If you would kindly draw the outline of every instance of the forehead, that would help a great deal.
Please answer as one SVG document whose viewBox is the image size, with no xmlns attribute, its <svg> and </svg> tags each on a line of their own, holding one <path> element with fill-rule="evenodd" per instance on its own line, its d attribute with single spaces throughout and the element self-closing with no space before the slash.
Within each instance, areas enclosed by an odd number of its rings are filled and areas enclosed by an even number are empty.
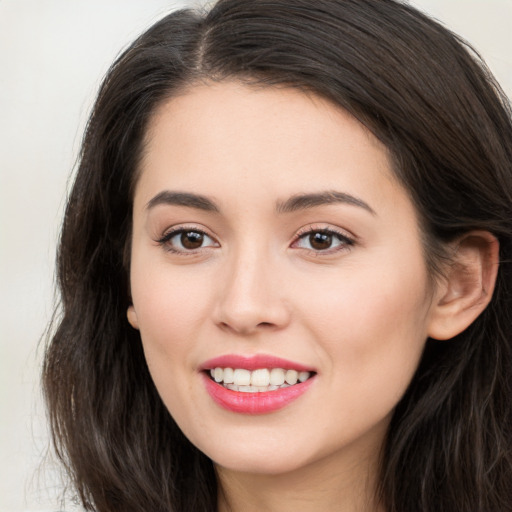
<svg viewBox="0 0 512 512">
<path fill-rule="evenodd" d="M 386 190 L 391 195 L 404 194 L 393 174 L 387 149 L 360 123 L 345 111 L 320 97 L 290 88 L 258 88 L 233 82 L 195 86 L 163 103 L 154 114 L 148 127 L 139 183 L 136 188 L 136 201 L 148 201 L 160 191 L 169 188 L 218 197 L 220 202 L 231 199 L 238 201 L 244 196 L 245 205 L 254 200 L 254 206 L 262 206 L 267 199 L 285 199 L 290 195 L 321 190 L 339 190 L 360 197 L 365 196 L 377 206 L 383 202 Z"/>
</svg>

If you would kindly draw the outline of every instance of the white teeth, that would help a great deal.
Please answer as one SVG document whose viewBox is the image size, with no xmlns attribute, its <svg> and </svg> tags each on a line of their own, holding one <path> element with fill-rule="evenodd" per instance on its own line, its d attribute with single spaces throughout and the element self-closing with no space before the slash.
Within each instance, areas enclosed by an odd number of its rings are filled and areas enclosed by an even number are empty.
<svg viewBox="0 0 512 512">
<path fill-rule="evenodd" d="M 238 386 L 249 386 L 251 382 L 251 373 L 249 370 L 243 369 L 235 369 L 234 371 L 234 375 L 233 380 L 234 384 Z"/>
<path fill-rule="evenodd" d="M 305 381 L 309 378 L 310 374 L 310 373 L 306 371 L 303 371 L 298 374 L 298 379 L 300 382 L 304 382 Z"/>
<path fill-rule="evenodd" d="M 284 384 L 280 386 L 235 386 L 230 384 L 225 387 L 234 391 L 255 393 L 256 392 L 264 392 L 273 391 L 277 389 L 284 388 L 290 386 L 288 384 Z"/>
<path fill-rule="evenodd" d="M 210 375 L 217 383 L 221 383 L 227 388 L 235 391 L 250 392 L 258 392 L 271 391 L 306 381 L 311 376 L 310 372 L 304 371 L 299 372 L 293 369 L 287 370 L 280 368 L 276 368 L 268 369 L 264 368 L 251 371 L 244 369 L 237 369 L 216 367 L 210 370 Z"/>
<path fill-rule="evenodd" d="M 256 386 L 265 387 L 270 384 L 270 373 L 268 369 L 258 369 L 251 372 L 251 385 Z"/>
<path fill-rule="evenodd" d="M 270 372 L 270 385 L 274 385 L 279 386 L 283 384 L 285 380 L 285 372 L 283 369 L 279 368 L 273 368 Z"/>
<path fill-rule="evenodd" d="M 223 381 L 224 372 L 222 368 L 218 367 L 214 369 L 214 379 L 216 382 L 220 382 Z"/>
<path fill-rule="evenodd" d="M 259 390 L 259 388 L 255 386 L 239 386 L 238 389 L 238 391 L 243 392 L 252 392 L 252 393 L 260 391 Z"/>
<path fill-rule="evenodd" d="M 234 381 L 234 372 L 232 368 L 225 368 L 223 378 L 224 384 L 232 384 Z"/>
<path fill-rule="evenodd" d="M 295 370 L 288 370 L 286 373 L 285 380 L 289 385 L 293 385 L 297 383 L 298 376 L 298 372 Z"/>
</svg>

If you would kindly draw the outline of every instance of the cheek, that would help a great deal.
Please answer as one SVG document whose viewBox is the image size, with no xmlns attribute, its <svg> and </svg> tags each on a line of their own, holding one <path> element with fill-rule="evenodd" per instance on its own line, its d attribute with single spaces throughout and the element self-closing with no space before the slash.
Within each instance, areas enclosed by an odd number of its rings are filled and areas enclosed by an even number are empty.
<svg viewBox="0 0 512 512">
<path fill-rule="evenodd" d="M 139 324 L 140 335 L 147 364 L 155 385 L 164 403 L 179 425 L 191 400 L 196 400 L 190 388 L 189 376 L 196 371 L 198 345 L 197 340 L 201 338 L 199 332 L 205 324 L 204 320 L 209 299 L 203 285 L 205 276 L 198 273 L 195 277 L 183 272 L 183 268 L 172 269 L 165 260 L 160 263 L 154 261 L 150 264 L 139 255 L 133 255 L 131 276 L 131 288 L 133 301 Z"/>
<path fill-rule="evenodd" d="M 195 279 L 178 272 L 171 272 L 169 265 L 153 263 L 147 266 L 135 257 L 132 262 L 131 287 L 133 301 L 139 324 L 139 329 L 146 361 L 154 383 L 163 401 L 177 423 L 185 426 L 189 413 L 189 405 L 197 399 L 190 384 L 190 375 L 196 371 L 199 331 L 204 324 L 205 306 L 208 299 L 199 286 L 204 277 Z M 200 422 L 200 418 L 194 418 L 194 422 Z"/>
<path fill-rule="evenodd" d="M 420 253 L 416 259 L 409 259 L 401 265 L 393 258 L 393 264 L 383 258 L 366 265 L 361 260 L 324 280 L 318 279 L 312 288 L 310 282 L 308 294 L 302 294 L 302 309 L 308 330 L 314 334 L 330 364 L 341 371 L 332 372 L 336 379 L 344 381 L 343 385 L 354 387 L 354 383 L 368 382 L 368 389 L 396 379 L 397 391 L 408 383 L 416 368 L 426 340 L 429 307 L 428 280 Z"/>
<path fill-rule="evenodd" d="M 317 351 L 324 362 L 323 367 L 328 369 L 321 377 L 326 380 L 326 388 L 331 390 L 330 416 L 319 420 L 329 425 L 344 425 L 346 438 L 356 437 L 374 425 L 387 423 L 394 409 L 409 385 L 421 357 L 426 338 L 424 325 L 428 307 L 425 301 L 424 288 L 420 273 L 415 275 L 416 281 L 402 280 L 390 275 L 385 279 L 381 276 L 380 281 L 375 281 L 376 276 L 369 270 L 364 280 L 354 272 L 345 274 L 344 279 L 318 288 L 319 293 L 323 288 L 324 294 L 312 293 L 304 310 L 309 312 L 305 316 L 308 333 L 317 340 Z M 333 439 L 338 439 L 340 435 L 334 426 L 331 433 Z"/>
<path fill-rule="evenodd" d="M 206 306 L 209 302 L 208 289 L 204 287 L 206 276 L 198 272 L 193 273 L 184 271 L 178 267 L 173 269 L 167 262 L 153 262 L 145 266 L 143 258 L 135 258 L 132 262 L 131 279 L 131 289 L 133 301 L 139 323 L 143 343 L 160 344 L 163 350 L 177 349 L 184 344 L 190 344 L 191 340 L 190 333 L 200 325 L 205 312 Z"/>
</svg>

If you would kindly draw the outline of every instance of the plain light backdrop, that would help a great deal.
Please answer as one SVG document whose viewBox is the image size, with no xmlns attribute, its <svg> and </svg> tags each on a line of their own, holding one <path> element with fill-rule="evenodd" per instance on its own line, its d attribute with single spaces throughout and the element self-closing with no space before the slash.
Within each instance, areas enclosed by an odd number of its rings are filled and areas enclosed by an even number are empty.
<svg viewBox="0 0 512 512">
<path fill-rule="evenodd" d="M 63 490 L 52 458 L 43 458 L 49 444 L 39 386 L 40 358 L 39 341 L 51 316 L 54 298 L 54 254 L 69 177 L 74 166 L 87 117 L 102 77 L 118 53 L 149 25 L 177 7 L 202 5 L 202 0 L 0 0 L 0 385 L 0 512 L 53 511 L 61 510 L 58 498 Z M 429 13 L 469 41 L 482 55 L 510 97 L 512 93 L 512 0 L 413 0 L 409 3 Z M 76 509 L 69 500 L 65 505 L 67 512 Z"/>
</svg>

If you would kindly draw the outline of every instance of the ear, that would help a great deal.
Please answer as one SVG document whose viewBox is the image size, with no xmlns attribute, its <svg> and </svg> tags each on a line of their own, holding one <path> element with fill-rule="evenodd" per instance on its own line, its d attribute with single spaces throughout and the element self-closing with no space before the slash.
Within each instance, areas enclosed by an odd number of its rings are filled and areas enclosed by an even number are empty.
<svg viewBox="0 0 512 512">
<path fill-rule="evenodd" d="M 432 339 L 445 340 L 452 338 L 464 330 L 480 315 L 490 302 L 494 290 L 499 264 L 499 242 L 491 233 L 484 231 L 470 231 L 453 243 L 453 254 L 450 262 L 447 266 L 444 278 L 438 285 L 431 311 L 428 334 Z"/>
<path fill-rule="evenodd" d="M 127 310 L 127 317 L 128 321 L 133 328 L 135 329 L 139 329 L 138 321 L 137 316 L 135 309 L 133 305 L 130 305 Z"/>
</svg>

